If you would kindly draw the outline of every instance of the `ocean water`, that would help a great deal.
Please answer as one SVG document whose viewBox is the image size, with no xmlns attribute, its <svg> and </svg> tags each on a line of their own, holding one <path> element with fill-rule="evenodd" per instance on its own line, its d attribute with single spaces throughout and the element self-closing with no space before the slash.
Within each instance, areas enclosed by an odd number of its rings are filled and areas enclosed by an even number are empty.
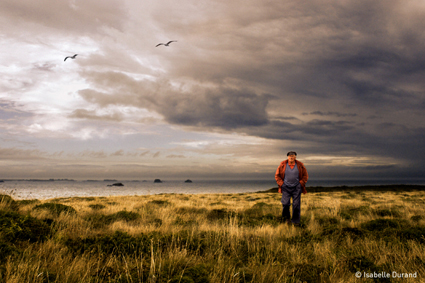
<svg viewBox="0 0 425 283">
<path fill-rule="evenodd" d="M 165 180 L 161 183 L 154 183 L 153 180 L 148 181 L 56 181 L 17 181 L 13 180 L 0 182 L 0 193 L 10 194 L 14 199 L 47 199 L 65 197 L 85 197 L 114 196 L 164 194 L 176 193 L 177 194 L 200 194 L 223 193 L 244 193 L 262 191 L 277 187 L 275 180 L 270 180 L 192 180 L 192 183 L 185 183 L 184 180 Z M 425 180 L 412 180 L 406 181 L 386 180 L 309 180 L 307 187 L 322 186 L 322 187 L 372 185 L 405 184 L 425 185 Z M 113 186 L 107 186 L 116 182 L 120 182 L 125 185 L 121 187 Z"/>
</svg>

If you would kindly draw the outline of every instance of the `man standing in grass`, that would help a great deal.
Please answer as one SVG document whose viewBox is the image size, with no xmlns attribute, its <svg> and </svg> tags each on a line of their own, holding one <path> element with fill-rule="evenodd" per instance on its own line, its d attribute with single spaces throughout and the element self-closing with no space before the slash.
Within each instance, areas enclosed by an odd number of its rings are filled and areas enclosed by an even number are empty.
<svg viewBox="0 0 425 283">
<path fill-rule="evenodd" d="M 282 161 L 276 171 L 275 178 L 279 188 L 278 192 L 283 194 L 281 201 L 283 206 L 282 217 L 283 222 L 291 223 L 290 210 L 290 200 L 293 199 L 292 206 L 292 222 L 295 226 L 300 224 L 300 215 L 301 193 L 306 194 L 307 192 L 305 186 L 308 179 L 308 174 L 304 164 L 296 160 L 297 153 L 293 151 L 287 152 L 287 160 Z"/>
</svg>

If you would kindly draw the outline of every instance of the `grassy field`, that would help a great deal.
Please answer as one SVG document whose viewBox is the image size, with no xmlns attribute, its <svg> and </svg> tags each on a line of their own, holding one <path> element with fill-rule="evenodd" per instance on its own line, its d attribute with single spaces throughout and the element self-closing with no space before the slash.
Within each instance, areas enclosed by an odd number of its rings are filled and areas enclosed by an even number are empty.
<svg viewBox="0 0 425 283">
<path fill-rule="evenodd" d="M 216 282 L 425 282 L 425 192 L 414 190 L 382 190 L 378 191 L 345 188 L 343 191 L 313 192 L 303 195 L 301 207 L 302 222 L 300 228 L 280 223 L 281 206 L 280 194 L 272 192 L 235 194 L 201 194 L 193 195 L 171 194 L 142 196 L 65 198 L 42 201 L 34 200 L 15 200 L 7 194 L 0 195 L 0 282 L 179 282 L 183 283 Z M 391 274 L 390 278 L 363 278 L 378 275 Z M 355 274 L 360 271 L 362 278 L 358 279 Z M 403 278 L 393 276 L 411 276 Z"/>
</svg>

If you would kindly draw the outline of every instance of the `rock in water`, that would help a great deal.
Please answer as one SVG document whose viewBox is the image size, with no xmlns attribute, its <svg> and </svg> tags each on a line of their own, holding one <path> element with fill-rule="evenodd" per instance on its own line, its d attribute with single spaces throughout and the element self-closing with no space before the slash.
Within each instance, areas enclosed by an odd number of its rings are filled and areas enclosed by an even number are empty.
<svg viewBox="0 0 425 283">
<path fill-rule="evenodd" d="M 124 184 L 120 183 L 115 183 L 111 185 L 106 185 L 109 186 L 124 186 Z"/>
</svg>

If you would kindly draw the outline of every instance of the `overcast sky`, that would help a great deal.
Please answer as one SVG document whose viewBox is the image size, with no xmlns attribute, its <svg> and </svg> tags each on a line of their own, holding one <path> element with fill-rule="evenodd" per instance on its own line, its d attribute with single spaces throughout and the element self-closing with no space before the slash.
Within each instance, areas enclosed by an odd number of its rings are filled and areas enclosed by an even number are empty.
<svg viewBox="0 0 425 283">
<path fill-rule="evenodd" d="M 273 178 L 276 168 L 290 150 L 297 151 L 299 160 L 305 163 L 311 179 L 344 178 L 394 178 L 402 180 L 425 177 L 425 0 L 345 0 L 341 1 L 187 0 L 60 0 L 1 0 L 0 8 L 0 178 L 148 179 L 225 178 L 241 179 Z M 156 44 L 176 40 L 167 47 Z M 76 59 L 63 59 L 77 53 Z"/>
</svg>

